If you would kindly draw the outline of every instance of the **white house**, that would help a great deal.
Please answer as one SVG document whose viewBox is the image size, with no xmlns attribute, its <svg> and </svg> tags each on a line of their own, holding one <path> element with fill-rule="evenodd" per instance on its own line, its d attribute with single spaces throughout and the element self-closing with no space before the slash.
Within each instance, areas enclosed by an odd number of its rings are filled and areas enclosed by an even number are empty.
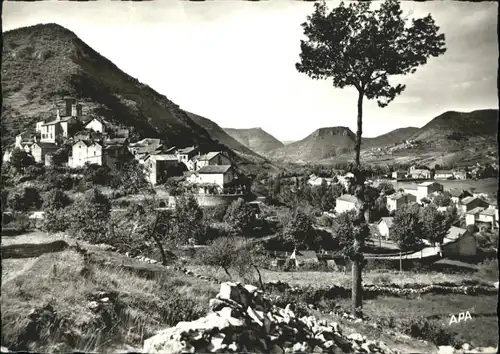
<svg viewBox="0 0 500 354">
<path fill-rule="evenodd" d="M 498 211 L 494 209 L 488 208 L 479 212 L 475 221 L 477 225 L 478 224 L 489 224 L 491 229 L 498 228 L 498 216 L 497 218 Z"/>
<path fill-rule="evenodd" d="M 92 164 L 103 165 L 104 156 L 103 155 L 103 149 L 102 145 L 96 142 L 88 142 L 81 140 L 72 145 L 72 156 L 69 157 L 68 162 L 68 166 L 72 168 L 83 167 L 87 163 Z"/>
<path fill-rule="evenodd" d="M 353 173 L 349 172 L 342 176 L 338 176 L 338 180 L 341 185 L 343 185 L 346 190 L 349 188 L 350 184 L 354 181 L 355 177 Z"/>
<path fill-rule="evenodd" d="M 129 144 L 128 148 L 131 153 L 137 160 L 141 160 L 143 158 L 148 154 L 156 153 L 160 151 L 162 146 L 160 139 L 150 138 L 146 138 L 134 143 Z"/>
<path fill-rule="evenodd" d="M 385 239 L 389 239 L 390 231 L 391 226 L 392 228 L 393 222 L 393 218 L 391 217 L 382 217 L 378 223 L 378 228 L 380 235 L 384 237 Z"/>
<path fill-rule="evenodd" d="M 450 170 L 436 170 L 435 173 L 434 178 L 437 179 L 441 179 L 443 180 L 450 179 L 454 178 L 454 172 Z"/>
<path fill-rule="evenodd" d="M 424 182 L 417 185 L 417 202 L 419 202 L 420 203 L 422 199 L 427 197 L 427 196 L 436 192 L 442 192 L 443 190 L 443 185 L 437 182 Z"/>
<path fill-rule="evenodd" d="M 477 207 L 475 208 L 470 210 L 466 212 L 466 218 L 465 216 L 466 221 L 466 225 L 475 225 L 477 219 L 480 212 L 481 212 L 486 208 L 481 207 Z"/>
<path fill-rule="evenodd" d="M 40 141 L 42 142 L 55 143 L 58 139 L 65 138 L 69 136 L 73 133 L 72 129 L 77 122 L 76 116 L 71 116 L 61 117 L 58 109 L 56 119 L 48 122 L 43 121 L 36 123 L 36 132 L 40 134 Z"/>
<path fill-rule="evenodd" d="M 329 186 L 333 181 L 333 178 L 329 178 L 319 177 L 313 174 L 311 175 L 310 175 L 307 183 L 312 186 L 318 186 L 322 185 L 323 181 Z"/>
<path fill-rule="evenodd" d="M 108 122 L 101 118 L 94 118 L 88 122 L 85 126 L 85 129 L 92 130 L 96 132 L 105 133 L 107 132 L 107 129 L 105 129 L 111 125 Z"/>
<path fill-rule="evenodd" d="M 356 209 L 356 206 L 359 200 L 355 196 L 346 194 L 345 194 L 336 199 L 336 203 L 335 210 L 337 214 L 339 214 L 343 212 L 351 210 Z"/>
<path fill-rule="evenodd" d="M 450 196 L 451 194 L 451 199 L 454 204 L 458 204 L 464 198 L 472 196 L 473 195 L 469 192 L 468 191 L 457 188 L 453 188 L 449 190 Z"/>
<path fill-rule="evenodd" d="M 222 189 L 236 178 L 236 175 L 231 165 L 208 165 L 203 167 L 197 172 L 198 178 L 198 183 L 203 184 L 214 184 L 218 186 Z"/>
</svg>

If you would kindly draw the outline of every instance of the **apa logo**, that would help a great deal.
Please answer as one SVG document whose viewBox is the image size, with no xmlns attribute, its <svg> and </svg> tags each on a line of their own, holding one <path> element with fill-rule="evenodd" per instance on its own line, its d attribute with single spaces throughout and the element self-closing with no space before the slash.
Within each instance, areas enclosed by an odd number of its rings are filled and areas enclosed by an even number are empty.
<svg viewBox="0 0 500 354">
<path fill-rule="evenodd" d="M 450 316 L 451 316 L 449 324 L 450 325 L 454 323 L 458 323 L 462 321 L 462 320 L 465 321 L 469 319 L 472 319 L 471 315 L 469 311 L 465 311 L 467 312 L 462 312 L 458 314 L 458 320 L 457 317 L 455 315 L 451 314 Z"/>
</svg>

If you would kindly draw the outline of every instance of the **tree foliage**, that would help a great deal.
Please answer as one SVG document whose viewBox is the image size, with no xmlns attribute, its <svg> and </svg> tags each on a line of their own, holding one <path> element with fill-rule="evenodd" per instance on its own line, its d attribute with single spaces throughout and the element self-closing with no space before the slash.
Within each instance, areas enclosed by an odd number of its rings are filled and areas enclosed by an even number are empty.
<svg viewBox="0 0 500 354">
<path fill-rule="evenodd" d="M 448 217 L 443 213 L 439 212 L 435 206 L 432 204 L 420 210 L 420 216 L 422 225 L 422 229 L 423 233 L 422 237 L 427 240 L 434 244 L 441 244 L 444 238 L 448 233 L 451 226 L 452 219 Z"/>
<path fill-rule="evenodd" d="M 354 260 L 357 258 L 361 251 L 369 234 L 369 230 L 368 225 L 363 218 L 359 218 L 359 214 L 354 209 L 346 212 L 341 213 L 333 220 L 332 231 L 334 238 L 337 242 L 339 247 L 347 258 Z M 354 240 L 358 242 L 353 242 Z"/>
<path fill-rule="evenodd" d="M 43 200 L 43 209 L 46 211 L 63 209 L 71 204 L 71 200 L 68 196 L 63 190 L 59 189 L 53 189 L 45 194 Z"/>
<path fill-rule="evenodd" d="M 31 156 L 23 150 L 19 148 L 14 148 L 11 154 L 10 160 L 10 164 L 15 168 L 17 172 L 21 172 L 27 167 L 34 164 L 35 163 L 32 156 Z"/>
<path fill-rule="evenodd" d="M 316 241 L 316 235 L 311 218 L 300 209 L 296 209 L 293 214 L 289 222 L 285 227 L 283 231 L 283 235 L 286 240 L 293 242 L 293 243 L 297 249 L 311 249 L 315 247 Z"/>
<path fill-rule="evenodd" d="M 255 219 L 255 212 L 253 208 L 245 202 L 242 198 L 239 198 L 232 203 L 228 208 L 224 217 L 224 221 L 230 224 L 236 234 L 244 234 L 251 230 L 253 226 L 253 222 Z"/>
<path fill-rule="evenodd" d="M 396 211 L 393 219 L 393 223 L 390 229 L 389 237 L 397 244 L 401 251 L 405 251 L 413 249 L 421 245 L 423 237 L 425 233 L 423 224 L 420 215 L 418 206 L 410 205 L 406 204 Z"/>
</svg>

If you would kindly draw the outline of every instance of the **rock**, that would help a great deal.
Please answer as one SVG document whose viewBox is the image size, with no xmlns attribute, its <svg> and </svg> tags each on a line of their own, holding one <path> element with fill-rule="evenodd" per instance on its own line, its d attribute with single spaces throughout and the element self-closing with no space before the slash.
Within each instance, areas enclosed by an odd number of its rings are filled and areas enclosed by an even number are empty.
<svg viewBox="0 0 500 354">
<path fill-rule="evenodd" d="M 353 340 L 357 342 L 363 342 L 363 336 L 361 334 L 357 333 L 352 333 L 352 334 L 348 336 L 348 338 Z"/>
<path fill-rule="evenodd" d="M 263 326 L 263 321 L 264 317 L 262 316 L 258 316 L 260 315 L 250 307 L 247 308 L 247 313 L 253 321 L 260 325 L 258 326 Z"/>
<path fill-rule="evenodd" d="M 221 333 L 219 333 L 212 336 L 211 341 L 208 347 L 206 348 L 211 352 L 216 352 L 220 350 L 224 349 L 228 346 L 224 344 L 223 343 L 225 336 L 225 334 Z"/>
<path fill-rule="evenodd" d="M 438 349 L 438 354 L 451 354 L 455 353 L 455 351 L 454 347 L 450 346 L 439 346 Z"/>
<path fill-rule="evenodd" d="M 95 309 L 99 307 L 99 303 L 98 305 L 97 301 L 90 301 L 88 304 L 88 308 L 93 309 Z"/>
<path fill-rule="evenodd" d="M 462 349 L 465 350 L 470 350 L 471 348 L 470 344 L 466 343 L 465 342 L 462 346 Z"/>
<path fill-rule="evenodd" d="M 227 282 L 228 283 L 222 283 L 219 294 L 219 298 L 224 299 L 232 300 L 238 303 L 244 307 L 244 308 L 248 307 L 251 300 L 251 296 L 247 290 L 240 284 L 231 283 Z"/>
<path fill-rule="evenodd" d="M 105 303 L 109 302 L 109 298 L 107 297 L 103 297 L 105 298 L 101 298 L 100 301 L 104 303 Z"/>
<path fill-rule="evenodd" d="M 249 293 L 253 295 L 253 294 L 257 292 L 258 288 L 256 286 L 249 284 L 245 285 L 244 287 Z"/>
</svg>

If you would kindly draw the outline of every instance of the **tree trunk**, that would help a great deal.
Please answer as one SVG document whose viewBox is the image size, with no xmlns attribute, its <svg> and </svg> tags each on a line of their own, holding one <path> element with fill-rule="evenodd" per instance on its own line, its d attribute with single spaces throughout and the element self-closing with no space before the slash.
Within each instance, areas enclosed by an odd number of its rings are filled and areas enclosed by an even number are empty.
<svg viewBox="0 0 500 354">
<path fill-rule="evenodd" d="M 253 266 L 258 274 L 259 279 L 259 283 L 261 287 L 261 290 L 264 291 L 265 291 L 264 285 L 263 283 L 261 274 L 257 266 L 255 265 L 253 265 Z"/>
<path fill-rule="evenodd" d="M 359 90 L 358 93 L 357 109 L 358 111 L 357 120 L 357 124 L 356 141 L 355 148 L 356 152 L 355 163 L 358 168 L 360 167 L 360 150 L 361 146 L 362 130 L 362 123 L 363 107 L 362 109 L 364 93 L 363 90 Z"/>
<path fill-rule="evenodd" d="M 353 313 L 355 317 L 360 318 L 362 317 L 362 261 L 363 257 L 360 246 L 355 240 L 354 248 L 356 253 L 352 263 L 352 301 Z M 357 107 L 358 111 L 357 120 L 356 142 L 355 147 L 356 151 L 355 162 L 358 172 L 357 170 L 356 182 L 361 184 L 365 183 L 362 180 L 358 181 L 360 174 L 360 155 L 362 132 L 362 106 L 364 93 L 362 89 L 358 89 L 358 98 Z M 366 223 L 367 221 L 364 213 L 365 209 L 364 200 L 362 200 L 362 205 L 359 211 L 359 217 L 365 218 Z M 365 185 L 361 185 L 362 189 Z"/>
<path fill-rule="evenodd" d="M 232 277 L 227 268 L 225 267 L 223 267 L 223 269 L 230 279 L 232 279 Z"/>
<path fill-rule="evenodd" d="M 402 253 L 400 250 L 399 254 L 400 252 L 400 272 L 404 271 L 403 270 L 402 265 Z"/>
<path fill-rule="evenodd" d="M 165 252 L 162 244 L 160 239 L 158 238 L 156 234 L 156 229 L 158 224 L 159 218 L 159 214 L 161 214 L 157 211 L 154 223 L 150 235 L 154 240 L 160 252 L 162 259 L 162 264 L 166 266 L 167 264 L 167 260 Z"/>
<path fill-rule="evenodd" d="M 362 317 L 362 264 L 358 256 L 352 263 L 352 303 L 353 313 L 355 317 L 360 318 Z"/>
</svg>

